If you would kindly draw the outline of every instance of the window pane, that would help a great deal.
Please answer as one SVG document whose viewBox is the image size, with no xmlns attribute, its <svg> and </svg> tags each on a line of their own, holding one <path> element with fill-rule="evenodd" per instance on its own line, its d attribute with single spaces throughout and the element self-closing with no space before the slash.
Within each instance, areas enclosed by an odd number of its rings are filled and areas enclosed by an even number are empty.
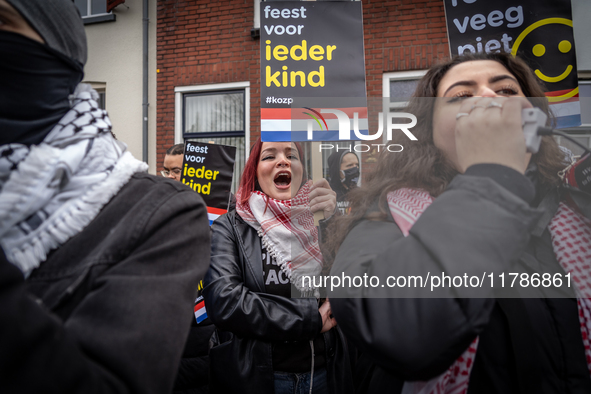
<svg viewBox="0 0 591 394">
<path fill-rule="evenodd" d="M 244 168 L 245 160 L 245 137 L 218 137 L 214 138 L 190 138 L 185 140 L 206 143 L 212 143 L 224 145 L 234 146 L 237 148 L 236 153 L 236 160 L 235 165 L 231 192 L 235 194 L 238 187 L 240 181 L 240 177 Z"/>
<path fill-rule="evenodd" d="M 411 97 L 415 90 L 419 80 L 390 80 L 390 93 L 391 101 L 400 101 L 400 99 L 405 99 L 402 101 L 407 101 Z"/>
<path fill-rule="evenodd" d="M 97 14 L 101 14 L 106 13 L 106 0 L 91 0 L 92 6 L 92 13 L 90 13 L 94 15 Z"/>
<path fill-rule="evenodd" d="M 88 6 L 87 8 L 88 1 L 86 0 L 75 0 L 75 4 L 78 8 L 80 13 L 83 17 L 88 15 Z"/>
<path fill-rule="evenodd" d="M 231 93 L 201 94 L 189 94 L 185 95 L 185 106 L 184 133 L 213 132 L 244 131 L 244 92 L 233 92 Z"/>
<path fill-rule="evenodd" d="M 103 91 L 97 90 L 98 95 L 99 93 L 99 98 L 98 102 L 99 108 L 104 109 L 106 109 L 106 93 L 103 89 Z"/>
</svg>

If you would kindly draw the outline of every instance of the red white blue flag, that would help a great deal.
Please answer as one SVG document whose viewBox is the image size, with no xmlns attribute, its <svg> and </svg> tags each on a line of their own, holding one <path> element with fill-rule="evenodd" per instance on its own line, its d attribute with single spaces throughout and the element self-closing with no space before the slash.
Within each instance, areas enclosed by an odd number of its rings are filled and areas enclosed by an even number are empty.
<svg viewBox="0 0 591 394">
<path fill-rule="evenodd" d="M 198 324 L 205 320 L 207 317 L 206 309 L 205 306 L 203 296 L 199 296 L 195 301 L 194 312 L 195 317 Z"/>
</svg>

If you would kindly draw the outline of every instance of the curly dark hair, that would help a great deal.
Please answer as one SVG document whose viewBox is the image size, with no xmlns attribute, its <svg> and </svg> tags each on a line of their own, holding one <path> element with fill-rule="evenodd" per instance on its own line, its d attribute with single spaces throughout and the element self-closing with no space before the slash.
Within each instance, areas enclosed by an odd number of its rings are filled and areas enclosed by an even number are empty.
<svg viewBox="0 0 591 394">
<path fill-rule="evenodd" d="M 544 93 L 544 89 L 526 63 L 520 59 L 503 53 L 491 54 L 480 53 L 457 56 L 446 62 L 433 66 L 420 81 L 407 107 L 407 112 L 417 115 L 417 124 L 412 131 L 418 140 L 408 144 L 408 139 L 402 134 L 395 135 L 390 144 L 404 144 L 404 154 L 393 154 L 383 149 L 372 173 L 367 176 L 363 186 L 347 194 L 350 201 L 351 215 L 339 217 L 335 222 L 329 237 L 329 253 L 334 256 L 343 240 L 352 228 L 363 218 L 374 220 L 385 220 L 389 212 L 387 205 L 387 193 L 402 188 L 412 188 L 425 190 L 435 197 L 441 194 L 458 172 L 440 149 L 435 146 L 433 138 L 433 112 L 435 99 L 426 101 L 425 97 L 437 98 L 439 84 L 447 72 L 453 67 L 466 61 L 491 60 L 501 63 L 517 80 L 524 94 L 533 105 L 542 109 L 549 117 L 549 123 L 554 122 Z M 543 137 L 538 153 L 532 155 L 531 162 L 537 165 L 539 187 L 549 188 L 557 185 L 561 181 L 557 174 L 565 166 L 563 154 L 553 137 Z"/>
<path fill-rule="evenodd" d="M 176 144 L 168 148 L 165 154 L 168 155 L 182 155 L 184 152 L 184 143 L 179 143 L 181 144 Z"/>
</svg>

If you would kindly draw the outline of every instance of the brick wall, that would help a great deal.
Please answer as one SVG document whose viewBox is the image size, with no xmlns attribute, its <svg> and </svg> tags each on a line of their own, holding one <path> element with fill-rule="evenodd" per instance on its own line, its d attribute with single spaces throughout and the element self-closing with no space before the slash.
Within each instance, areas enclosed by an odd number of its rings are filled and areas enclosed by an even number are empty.
<svg viewBox="0 0 591 394">
<path fill-rule="evenodd" d="M 195 0 L 158 0 L 157 13 L 157 67 L 159 71 L 157 78 L 157 155 L 159 170 L 161 165 L 166 149 L 174 143 L 175 100 L 174 88 L 180 86 L 247 81 L 251 83 L 251 130 L 259 130 L 260 126 L 259 87 L 259 41 L 251 39 L 254 11 L 252 0 L 225 0 L 217 1 Z"/>
<path fill-rule="evenodd" d="M 166 148 L 174 143 L 174 88 L 178 86 L 246 81 L 250 81 L 250 94 L 251 142 L 258 138 L 260 126 L 260 82 L 259 39 L 253 40 L 250 34 L 253 24 L 254 8 L 252 0 L 220 0 L 215 2 L 203 0 L 158 0 L 157 41 L 157 67 L 160 71 L 157 78 L 157 159 L 160 168 Z M 383 72 L 425 69 L 441 58 L 448 56 L 448 49 L 443 2 L 439 0 L 400 0 L 396 1 L 362 0 L 363 8 L 367 85 L 368 96 L 382 97 L 382 76 Z"/>
</svg>

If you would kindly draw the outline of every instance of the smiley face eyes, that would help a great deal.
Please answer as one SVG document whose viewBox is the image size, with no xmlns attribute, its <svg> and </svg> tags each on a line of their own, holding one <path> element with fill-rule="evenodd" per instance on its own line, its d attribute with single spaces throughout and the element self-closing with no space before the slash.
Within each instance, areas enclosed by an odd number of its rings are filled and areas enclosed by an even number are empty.
<svg viewBox="0 0 591 394">
<path fill-rule="evenodd" d="M 560 51 L 560 52 L 565 53 L 569 52 L 571 50 L 572 46 L 572 45 L 569 41 L 565 40 L 564 40 L 559 43 L 558 47 Z"/>
<path fill-rule="evenodd" d="M 564 40 L 559 43 L 558 48 L 560 52 L 564 53 L 568 53 L 572 48 L 572 44 L 567 40 Z M 544 55 L 546 51 L 546 50 L 545 46 L 541 44 L 538 44 L 533 47 L 532 52 L 536 57 L 540 57 Z"/>
<path fill-rule="evenodd" d="M 532 51 L 533 53 L 536 57 L 540 57 L 544 55 L 546 50 L 544 45 L 540 44 L 538 44 L 534 46 Z"/>
</svg>

